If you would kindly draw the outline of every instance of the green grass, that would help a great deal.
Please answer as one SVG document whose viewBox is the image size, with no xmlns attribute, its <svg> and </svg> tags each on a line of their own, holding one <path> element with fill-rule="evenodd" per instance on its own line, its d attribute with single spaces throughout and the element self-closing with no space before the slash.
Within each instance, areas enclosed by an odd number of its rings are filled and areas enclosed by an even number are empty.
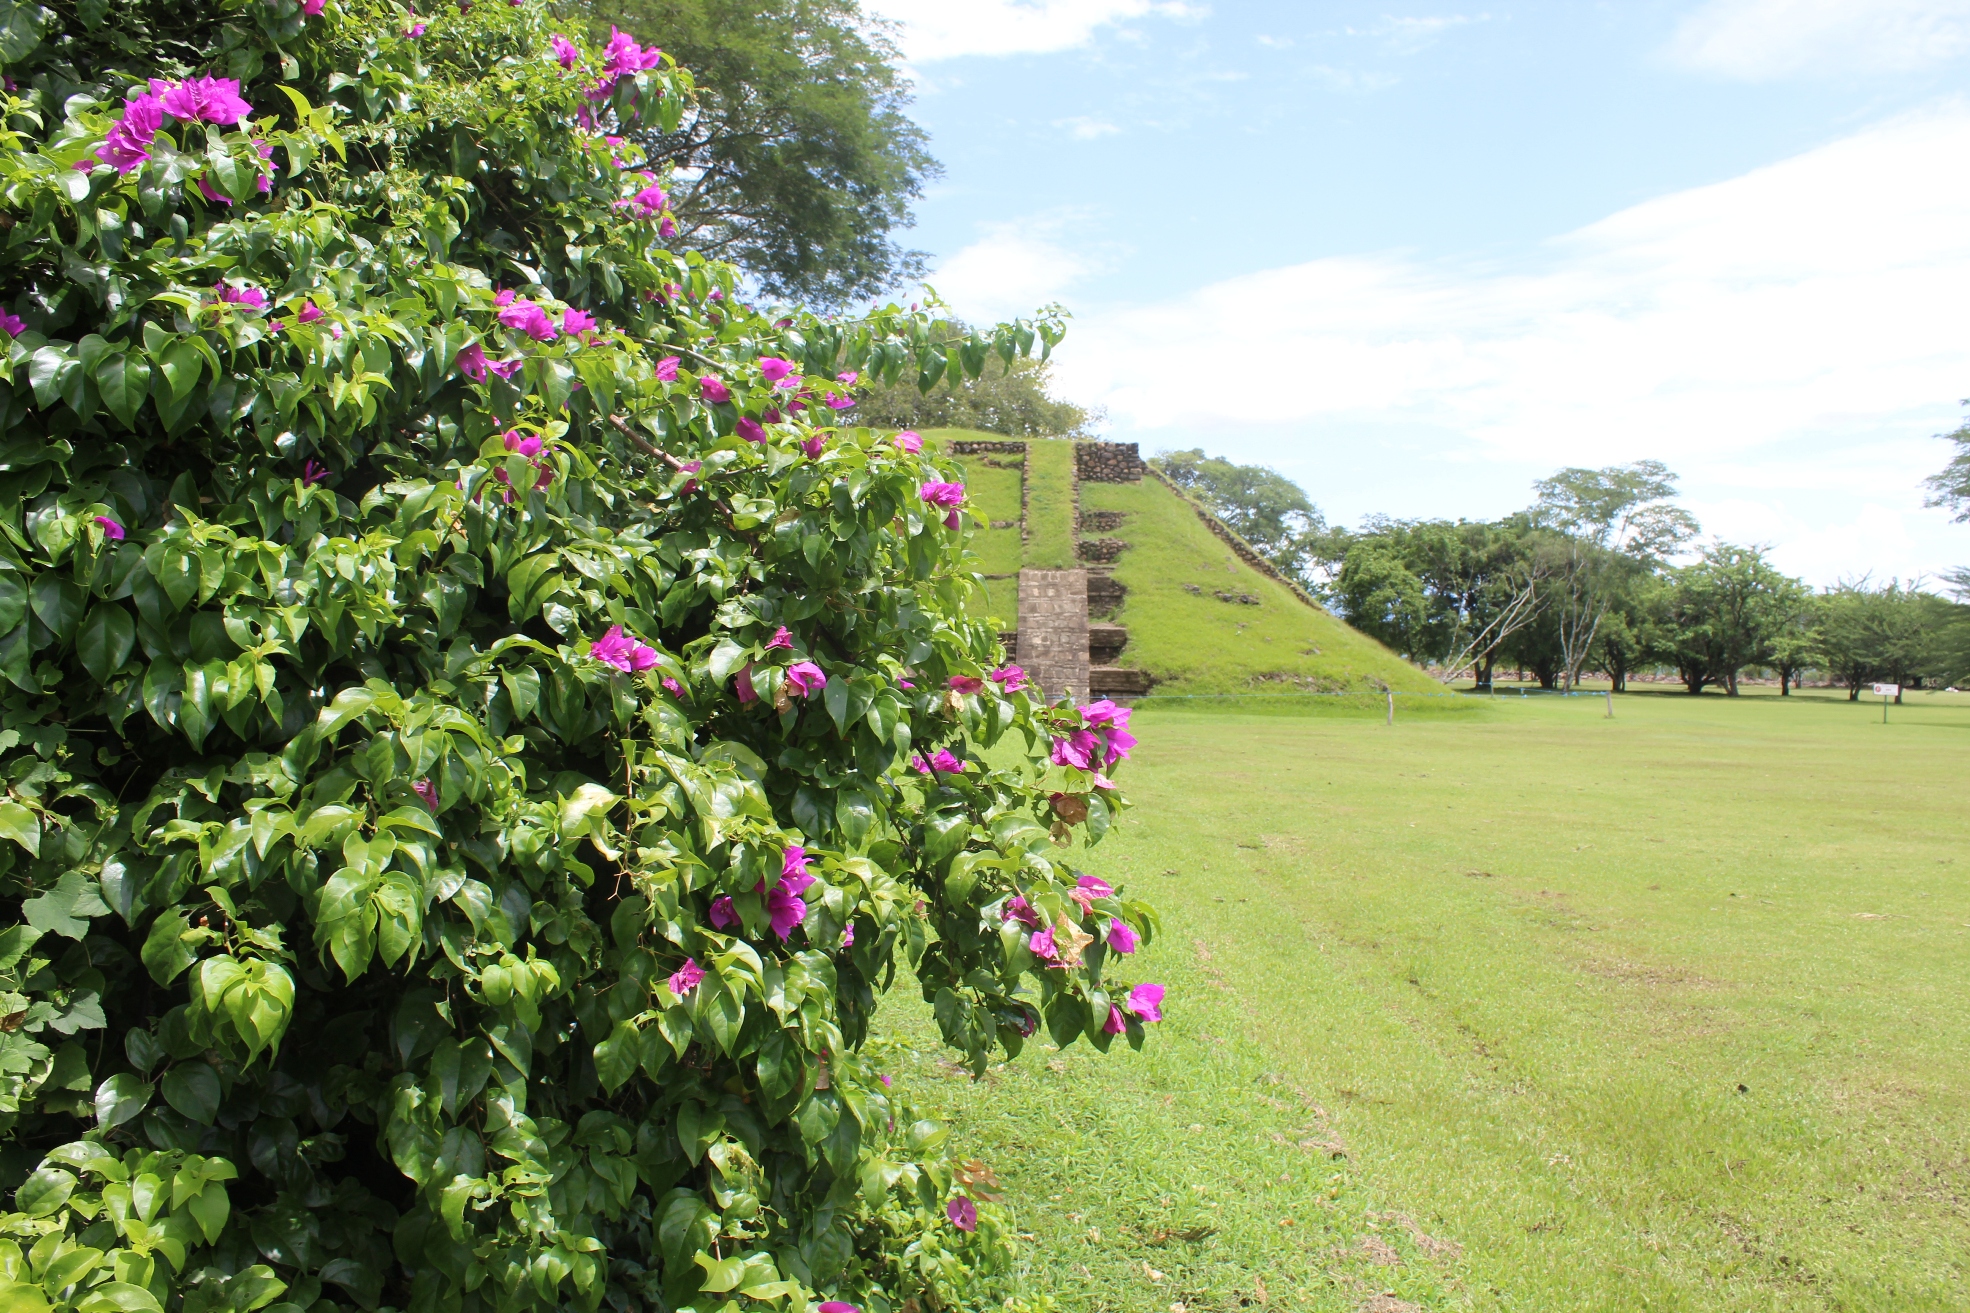
<svg viewBox="0 0 1970 1313">
<path fill-rule="evenodd" d="M 1334 617 L 1297 599 L 1287 588 L 1244 565 L 1197 517 L 1192 507 L 1161 482 L 1148 478 L 1138 484 L 1085 483 L 1081 488 L 1082 510 L 1122 511 L 1129 517 L 1115 535 L 1133 544 L 1117 561 L 1114 573 L 1129 591 L 1118 621 L 1131 630 L 1121 664 L 1150 670 L 1156 678 L 1155 692 L 1163 696 L 1387 687 L 1409 693 L 1440 692 L 1439 686 L 1425 674 Z M 1258 597 L 1257 606 L 1219 600 L 1219 592 Z"/>
<path fill-rule="evenodd" d="M 1160 903 L 1165 931 L 1131 972 L 1172 987 L 1147 1052 L 1032 1051 L 973 1087 L 936 1062 L 915 1002 L 895 1003 L 920 1056 L 900 1060 L 905 1088 L 955 1121 L 954 1148 L 996 1165 L 1032 1250 L 1021 1283 L 1075 1311 L 1229 1310 L 1254 1305 L 1263 1280 L 1273 1309 L 1355 1310 L 1383 1290 L 1426 1310 L 1962 1310 L 1970 1271 L 1965 1145 L 1970 1142 L 1970 908 L 1962 782 L 1970 757 L 1970 698 L 1919 694 L 1889 715 L 1830 696 L 1706 698 L 1643 694 L 1617 698 L 1613 721 L 1597 699 L 1503 699 L 1457 721 L 1137 715 L 1142 746 L 1121 779 L 1140 807 L 1086 865 Z"/>
<path fill-rule="evenodd" d="M 1016 576 L 1022 565 L 1022 544 L 1019 524 L 1022 514 L 1022 478 L 1020 470 L 985 464 L 986 456 L 943 456 L 943 461 L 957 468 L 966 487 L 968 503 L 990 522 L 1009 523 L 1011 527 L 974 529 L 969 536 L 969 549 L 977 558 L 974 568 L 983 574 Z M 1017 578 L 987 579 L 986 613 L 997 617 L 1005 628 L 1017 627 Z M 1005 441 L 1004 435 L 956 429 L 933 429 L 922 434 L 930 448 L 941 453 L 948 442 L 968 440 Z M 989 459 L 1012 461 L 1014 457 L 1002 456 Z"/>
<path fill-rule="evenodd" d="M 1067 440 L 1033 440 L 1028 443 L 1027 471 L 1027 536 L 1025 565 L 1041 569 L 1068 569 L 1077 566 L 1074 542 L 1074 496 L 1072 470 L 1074 443 Z"/>
</svg>

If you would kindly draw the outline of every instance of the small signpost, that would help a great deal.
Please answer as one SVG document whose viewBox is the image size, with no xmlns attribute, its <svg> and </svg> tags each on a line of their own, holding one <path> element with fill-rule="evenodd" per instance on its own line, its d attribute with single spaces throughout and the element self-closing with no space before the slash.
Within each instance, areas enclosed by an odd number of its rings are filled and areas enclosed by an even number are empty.
<svg viewBox="0 0 1970 1313">
<path fill-rule="evenodd" d="M 1875 683 L 1872 690 L 1883 698 L 1883 724 L 1888 723 L 1888 707 L 1890 700 L 1899 697 L 1901 690 L 1899 684 L 1889 683 Z"/>
</svg>

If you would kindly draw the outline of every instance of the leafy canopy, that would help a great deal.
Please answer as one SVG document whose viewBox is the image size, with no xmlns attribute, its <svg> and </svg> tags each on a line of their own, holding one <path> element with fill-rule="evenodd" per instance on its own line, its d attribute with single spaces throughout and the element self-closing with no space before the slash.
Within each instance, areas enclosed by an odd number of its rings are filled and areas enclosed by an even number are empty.
<svg viewBox="0 0 1970 1313">
<path fill-rule="evenodd" d="M 968 376 L 1058 339 L 1057 323 L 1017 323 L 948 343 L 895 306 L 848 324 L 740 304 L 734 269 L 664 245 L 665 183 L 607 140 L 627 125 L 681 123 L 691 78 L 631 38 L 589 45 L 532 4 L 418 16 L 375 0 L 136 0 L 10 12 L 0 50 L 6 78 L 0 248 L 0 706 L 0 1131 L 15 1211 L 0 1215 L 0 1299 L 18 1313 L 756 1309 L 949 1307 L 1007 1254 L 1004 1219 L 864 1054 L 874 1010 L 906 954 L 945 1038 L 975 1072 L 1045 1024 L 1056 1042 L 1138 1043 L 1162 996 L 1124 957 L 1156 927 L 1150 909 L 1069 865 L 1118 815 L 1127 712 L 1043 704 L 969 613 L 962 488 L 888 435 L 833 424 L 855 380 Z"/>
</svg>

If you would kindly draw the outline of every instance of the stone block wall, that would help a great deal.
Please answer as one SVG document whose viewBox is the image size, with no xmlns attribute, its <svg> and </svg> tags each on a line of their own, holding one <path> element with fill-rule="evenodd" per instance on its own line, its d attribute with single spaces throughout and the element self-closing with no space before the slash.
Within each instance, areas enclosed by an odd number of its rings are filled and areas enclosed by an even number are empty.
<svg viewBox="0 0 1970 1313">
<path fill-rule="evenodd" d="M 1088 610 L 1087 577 L 1084 570 L 1042 570 L 1029 568 L 1021 571 L 1019 589 L 1018 661 L 1047 698 L 1066 696 L 1080 702 L 1089 694 Z"/>
<path fill-rule="evenodd" d="M 971 440 L 967 441 L 953 441 L 947 445 L 947 450 L 954 455 L 1026 455 L 1027 445 L 1024 441 L 1014 440 L 999 441 Z"/>
<path fill-rule="evenodd" d="M 1139 455 L 1138 444 L 1114 442 L 1076 442 L 1076 469 L 1079 479 L 1090 482 L 1115 483 L 1140 482 L 1147 467 Z"/>
</svg>

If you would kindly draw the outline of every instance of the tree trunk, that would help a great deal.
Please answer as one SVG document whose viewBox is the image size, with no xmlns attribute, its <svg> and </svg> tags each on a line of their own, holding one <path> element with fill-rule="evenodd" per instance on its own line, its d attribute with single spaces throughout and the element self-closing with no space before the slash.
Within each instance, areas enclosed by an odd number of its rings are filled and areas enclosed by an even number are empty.
<svg viewBox="0 0 1970 1313">
<path fill-rule="evenodd" d="M 1721 680 L 1727 696 L 1734 697 L 1739 696 L 1738 673 L 1735 669 L 1724 672 Z"/>
<path fill-rule="evenodd" d="M 1791 689 L 1792 672 L 1790 667 L 1780 666 L 1778 670 L 1781 686 L 1781 697 L 1789 696 Z"/>
<path fill-rule="evenodd" d="M 1493 658 L 1488 655 L 1477 673 L 1476 687 L 1481 690 L 1490 690 L 1493 685 Z"/>
</svg>

